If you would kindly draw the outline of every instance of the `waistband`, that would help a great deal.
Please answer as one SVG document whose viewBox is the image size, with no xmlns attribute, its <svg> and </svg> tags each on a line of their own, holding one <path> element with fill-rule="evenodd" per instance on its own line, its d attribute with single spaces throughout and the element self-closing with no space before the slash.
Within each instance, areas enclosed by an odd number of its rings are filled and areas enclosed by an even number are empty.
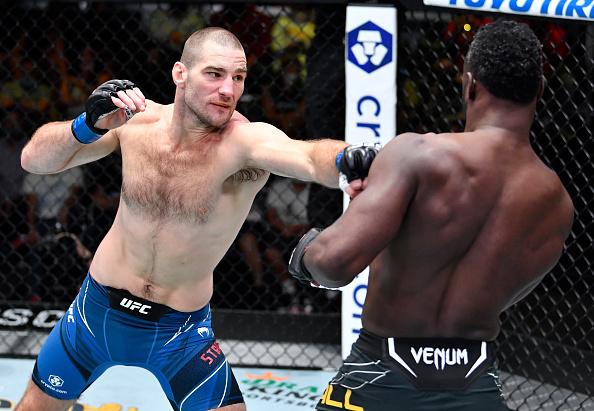
<svg viewBox="0 0 594 411">
<path fill-rule="evenodd" d="M 387 338 L 378 336 L 362 328 L 359 338 L 355 344 L 358 348 L 372 358 L 381 358 L 391 368 L 404 373 L 417 388 L 427 390 L 457 390 L 465 388 L 483 373 L 487 369 L 494 365 L 495 359 L 492 342 L 455 338 Z"/>
<path fill-rule="evenodd" d="M 150 301 L 136 296 L 124 289 L 119 289 L 102 285 L 92 278 L 91 273 L 88 273 L 82 286 L 81 291 L 85 290 L 85 298 L 89 290 L 108 298 L 109 307 L 116 310 L 134 317 L 153 322 L 168 323 L 175 324 L 180 322 L 183 323 L 200 322 L 210 320 L 210 307 L 208 304 L 201 309 L 191 312 L 184 312 L 178 311 L 168 306 Z"/>
</svg>

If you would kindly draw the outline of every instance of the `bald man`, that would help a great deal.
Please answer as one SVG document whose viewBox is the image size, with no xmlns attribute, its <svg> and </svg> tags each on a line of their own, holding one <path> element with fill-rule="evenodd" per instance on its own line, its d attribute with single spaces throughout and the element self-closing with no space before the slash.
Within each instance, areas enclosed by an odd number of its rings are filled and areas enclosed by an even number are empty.
<svg viewBox="0 0 594 411">
<path fill-rule="evenodd" d="M 329 140 L 306 142 L 291 139 L 275 127 L 264 123 L 251 123 L 234 109 L 243 92 L 247 69 L 244 49 L 234 34 L 219 28 L 206 28 L 191 35 L 186 42 L 180 60 L 173 65 L 172 77 L 177 89 L 173 104 L 161 105 L 147 99 L 131 81 L 111 80 L 101 85 L 88 99 L 85 112 L 72 121 L 46 124 L 37 130 L 22 153 L 22 166 L 30 172 L 42 174 L 55 173 L 102 158 L 118 148 L 122 157 L 121 202 L 112 226 L 99 245 L 80 291 L 66 314 L 53 330 L 38 356 L 30 383 L 16 411 L 66 411 L 88 386 L 112 365 L 132 365 L 142 367 L 155 374 L 174 410 L 245 410 L 244 401 L 227 360 L 217 344 L 212 330 L 209 303 L 213 290 L 213 270 L 228 250 L 248 214 L 256 193 L 263 187 L 271 172 L 333 187 L 338 187 L 337 155 L 346 151 L 344 142 Z"/>
</svg>

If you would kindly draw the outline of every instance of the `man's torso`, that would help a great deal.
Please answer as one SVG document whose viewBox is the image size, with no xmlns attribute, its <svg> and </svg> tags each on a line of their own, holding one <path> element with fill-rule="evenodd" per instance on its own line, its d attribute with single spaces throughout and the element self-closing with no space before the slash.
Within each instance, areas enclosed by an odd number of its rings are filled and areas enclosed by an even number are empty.
<svg viewBox="0 0 594 411">
<path fill-rule="evenodd" d="M 98 249 L 91 267 L 91 273 L 101 284 L 128 290 L 133 294 L 184 311 L 190 311 L 205 306 L 212 292 L 212 272 L 231 244 L 247 215 L 255 195 L 265 182 L 269 173 L 260 173 L 255 180 L 245 180 L 238 171 L 242 168 L 241 159 L 229 132 L 213 133 L 193 143 L 173 144 L 168 137 L 166 127 L 171 107 L 152 104 L 154 109 L 147 112 L 143 121 L 129 124 L 118 133 L 122 156 L 122 200 L 113 225 Z"/>
</svg>

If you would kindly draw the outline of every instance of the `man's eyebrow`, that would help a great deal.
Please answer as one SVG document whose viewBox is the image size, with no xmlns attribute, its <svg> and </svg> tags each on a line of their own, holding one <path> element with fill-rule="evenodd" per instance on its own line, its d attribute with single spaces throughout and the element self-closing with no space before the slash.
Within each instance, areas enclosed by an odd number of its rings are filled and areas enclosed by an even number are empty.
<svg viewBox="0 0 594 411">
<path fill-rule="evenodd" d="M 225 68 L 216 66 L 208 66 L 203 69 L 205 70 L 212 70 L 220 72 L 225 72 L 227 71 Z M 242 67 L 235 69 L 235 71 L 233 72 L 246 73 L 247 71 L 247 67 Z"/>
</svg>

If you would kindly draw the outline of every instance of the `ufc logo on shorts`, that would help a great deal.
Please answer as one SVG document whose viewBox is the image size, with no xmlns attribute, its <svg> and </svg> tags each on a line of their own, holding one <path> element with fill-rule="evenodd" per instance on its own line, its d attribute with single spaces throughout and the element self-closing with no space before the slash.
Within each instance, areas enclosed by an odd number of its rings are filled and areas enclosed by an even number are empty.
<svg viewBox="0 0 594 411">
<path fill-rule="evenodd" d="M 148 310 L 152 307 L 149 305 L 144 305 L 138 302 L 125 298 L 123 298 L 120 303 L 120 305 L 132 311 L 138 310 L 139 313 L 144 314 L 148 314 Z"/>
</svg>

